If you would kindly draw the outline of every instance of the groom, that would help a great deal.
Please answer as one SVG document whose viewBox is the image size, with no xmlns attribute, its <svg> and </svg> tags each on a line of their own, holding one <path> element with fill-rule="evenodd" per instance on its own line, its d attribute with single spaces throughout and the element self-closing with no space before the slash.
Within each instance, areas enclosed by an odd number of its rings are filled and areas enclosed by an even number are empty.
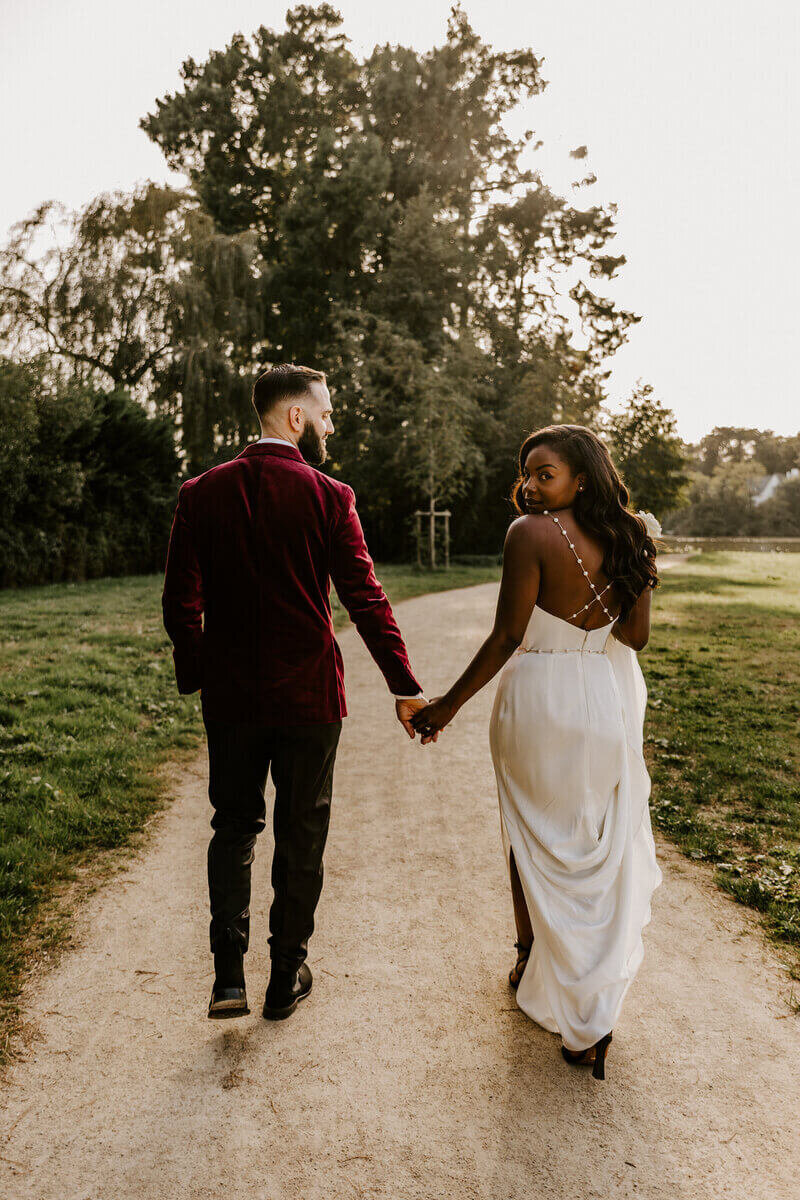
<svg viewBox="0 0 800 1200">
<path fill-rule="evenodd" d="M 265 784 L 270 769 L 275 789 L 272 882 L 274 896 L 269 915 L 271 970 L 262 1013 L 268 1020 L 288 1017 L 312 988 L 312 975 L 305 961 L 323 878 L 323 854 L 329 823 L 334 762 L 345 710 L 342 657 L 333 632 L 329 594 L 330 580 L 395 697 L 397 717 L 413 739 L 412 716 L 425 703 L 388 601 L 376 577 L 356 510 L 353 489 L 315 469 L 326 460 L 326 438 L 333 433 L 331 401 L 323 372 L 284 363 L 258 376 L 252 397 L 263 435 L 233 459 L 185 482 L 180 489 L 169 542 L 162 602 L 165 628 L 172 642 L 178 691 L 185 695 L 199 690 L 208 743 L 212 836 L 208 850 L 211 947 L 216 975 L 207 1016 L 232 1017 L 248 1013 L 242 960 L 249 941 L 250 875 L 256 837 L 266 827 Z"/>
</svg>

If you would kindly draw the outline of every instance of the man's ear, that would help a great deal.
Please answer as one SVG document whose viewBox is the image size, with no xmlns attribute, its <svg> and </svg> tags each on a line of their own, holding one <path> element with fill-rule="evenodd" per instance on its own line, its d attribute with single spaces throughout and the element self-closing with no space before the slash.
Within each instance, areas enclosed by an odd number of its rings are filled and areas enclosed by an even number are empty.
<svg viewBox="0 0 800 1200">
<path fill-rule="evenodd" d="M 298 434 L 302 432 L 305 420 L 304 408 L 300 405 L 292 405 L 288 410 L 287 415 L 290 427 L 292 431 Z"/>
</svg>

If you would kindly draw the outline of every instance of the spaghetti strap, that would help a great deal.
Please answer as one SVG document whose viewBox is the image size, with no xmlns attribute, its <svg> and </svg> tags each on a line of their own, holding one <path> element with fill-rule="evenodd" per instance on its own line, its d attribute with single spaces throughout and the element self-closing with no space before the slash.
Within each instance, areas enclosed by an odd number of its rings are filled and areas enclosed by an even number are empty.
<svg viewBox="0 0 800 1200">
<path fill-rule="evenodd" d="M 549 516 L 558 525 L 586 579 L 593 593 L 593 598 L 582 607 L 570 616 L 569 620 L 573 620 L 592 607 L 595 602 L 599 602 L 603 610 L 609 619 L 613 619 L 611 613 L 603 602 L 602 597 L 612 586 L 613 581 L 609 583 L 599 592 L 584 566 L 583 561 L 579 556 L 576 549 L 565 528 L 557 516 L 544 508 L 542 515 Z"/>
</svg>

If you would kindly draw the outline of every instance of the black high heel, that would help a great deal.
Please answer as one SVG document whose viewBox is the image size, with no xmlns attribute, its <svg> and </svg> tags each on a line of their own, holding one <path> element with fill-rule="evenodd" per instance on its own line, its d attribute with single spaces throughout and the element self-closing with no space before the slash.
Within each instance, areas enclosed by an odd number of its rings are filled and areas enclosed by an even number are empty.
<svg viewBox="0 0 800 1200">
<path fill-rule="evenodd" d="M 612 1040 L 612 1033 L 610 1032 L 595 1044 L 595 1059 L 592 1074 L 595 1079 L 604 1080 L 605 1076 L 604 1066 L 606 1054 L 609 1045 Z"/>
<path fill-rule="evenodd" d="M 515 991 L 518 987 L 520 982 L 529 958 L 533 942 L 533 938 L 531 943 L 527 945 L 519 941 L 515 941 L 514 945 L 518 952 L 518 957 L 515 966 L 509 974 L 509 984 Z M 518 977 L 515 982 L 513 976 L 517 973 Z"/>
<path fill-rule="evenodd" d="M 601 1080 L 605 1079 L 604 1063 L 608 1047 L 612 1040 L 613 1030 L 599 1040 L 595 1044 L 581 1051 L 571 1051 L 561 1044 L 562 1055 L 567 1062 L 573 1065 L 588 1065 L 593 1062 L 593 1077 Z M 588 1056 L 594 1050 L 594 1060 Z"/>
</svg>

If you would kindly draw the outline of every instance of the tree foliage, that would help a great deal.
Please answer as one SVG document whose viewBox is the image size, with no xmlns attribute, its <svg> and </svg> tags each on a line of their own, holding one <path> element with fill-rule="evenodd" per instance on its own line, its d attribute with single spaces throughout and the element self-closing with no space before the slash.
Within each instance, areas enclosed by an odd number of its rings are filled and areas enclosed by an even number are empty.
<svg viewBox="0 0 800 1200">
<path fill-rule="evenodd" d="M 239 438 L 251 411 L 252 347 L 261 334 L 261 294 L 254 267 L 254 242 L 251 235 L 223 236 L 190 194 L 148 183 L 132 193 L 104 193 L 75 214 L 50 202 L 15 227 L 8 245 L 0 253 L 0 346 L 13 358 L 46 354 L 52 381 L 73 379 L 89 389 L 124 389 L 172 417 L 181 431 L 183 450 L 191 466 L 200 470 Z"/>
<path fill-rule="evenodd" d="M 748 427 L 716 427 L 702 439 L 696 447 L 692 448 L 692 455 L 703 474 L 710 476 L 721 466 L 727 463 L 759 464 L 763 474 L 784 474 L 800 463 L 800 434 L 793 437 L 782 437 L 771 432 Z"/>
<path fill-rule="evenodd" d="M 187 173 L 194 193 L 222 236 L 253 236 L 263 324 L 251 343 L 252 371 L 284 358 L 324 368 L 336 387 L 340 437 L 334 467 L 352 481 L 371 481 L 359 500 L 372 533 L 380 527 L 381 553 L 397 552 L 406 535 L 409 514 L 433 492 L 441 503 L 462 498 L 459 529 L 496 542 L 517 445 L 534 424 L 551 419 L 593 419 L 601 401 L 606 358 L 623 342 L 636 316 L 619 309 L 595 290 L 626 261 L 607 252 L 614 235 L 615 206 L 576 209 L 520 161 L 534 134 L 511 137 L 502 118 L 521 101 L 542 91 L 541 62 L 531 50 L 498 51 L 482 42 L 459 7 L 452 11 L 443 43 L 424 53 L 402 46 L 379 46 L 361 62 L 352 52 L 337 11 L 325 4 L 289 10 L 284 31 L 259 28 L 250 39 L 239 35 L 204 62 L 184 62 L 181 89 L 160 99 L 141 126 L 162 149 L 170 166 Z M 584 279 L 560 290 L 560 276 L 582 263 Z M 366 454 L 386 450 L 380 486 Z M 491 498 L 487 506 L 480 497 L 487 480 Z M 388 480 L 399 459 L 399 480 Z M 502 459 L 504 478 L 492 472 Z M 586 345 L 574 342 L 579 327 Z"/>
<path fill-rule="evenodd" d="M 354 54 L 335 9 L 324 3 L 292 7 L 283 28 L 236 36 L 201 62 L 186 59 L 179 89 L 156 100 L 140 125 L 189 184 L 185 191 L 148 184 L 127 195 L 110 192 L 74 214 L 45 205 L 19 226 L 0 260 L 0 351 L 17 362 L 36 361 L 45 394 L 71 398 L 79 425 L 89 397 L 125 393 L 170 422 L 185 472 L 193 475 L 234 454 L 257 428 L 249 396 L 254 376 L 274 362 L 292 360 L 326 370 L 335 399 L 331 470 L 353 484 L 373 551 L 387 557 L 408 554 L 411 514 L 432 501 L 452 507 L 455 550 L 494 551 L 502 540 L 519 445 L 532 428 L 558 420 L 599 425 L 610 359 L 639 318 L 604 296 L 626 257 L 613 251 L 617 207 L 576 202 L 593 179 L 584 146 L 571 152 L 582 173 L 571 199 L 555 194 L 532 164 L 537 143 L 531 130 L 514 137 L 505 119 L 520 102 L 536 97 L 546 85 L 532 49 L 496 50 L 477 36 L 460 6 L 452 9 L 442 43 L 427 51 L 381 44 L 363 58 Z M 657 509 L 650 452 L 643 441 L 627 454 L 639 502 Z M 662 448 L 673 448 L 663 410 L 647 427 Z M 54 225 L 59 235 L 41 252 L 42 238 Z"/>
<path fill-rule="evenodd" d="M 659 518 L 678 506 L 688 480 L 686 455 L 677 433 L 674 414 L 655 398 L 651 386 L 640 381 L 623 409 L 607 417 L 607 433 L 613 459 L 629 490 L 635 507 L 651 512 Z"/>
<path fill-rule="evenodd" d="M 800 466 L 800 435 L 785 437 L 751 427 L 716 427 L 695 446 L 686 447 L 690 465 L 690 482 L 684 506 L 668 517 L 669 532 L 699 536 L 797 536 L 797 479 L 786 477 Z M 772 475 L 785 477 L 771 498 L 757 504 L 757 497 Z"/>
<path fill-rule="evenodd" d="M 760 506 L 758 512 L 761 533 L 769 532 L 772 536 L 789 537 L 800 537 L 800 478 L 795 476 L 787 479 L 779 485 L 773 496 Z"/>
<path fill-rule="evenodd" d="M 179 466 L 172 427 L 167 418 L 148 416 L 142 405 L 123 392 L 94 392 L 75 381 L 52 387 L 43 359 L 22 365 L 0 358 L 0 524 L 0 587 L 160 570 L 170 524 Z"/>
<path fill-rule="evenodd" d="M 0 332 L 8 350 L 45 353 L 60 359 L 77 377 L 132 389 L 144 381 L 171 347 L 168 320 L 171 255 L 169 225 L 180 196 L 170 190 L 151 185 L 128 196 L 103 195 L 76 214 L 53 202 L 41 205 L 31 216 L 14 227 L 11 238 L 0 256 L 0 297 L 2 301 Z M 50 241 L 42 252 L 38 249 L 44 240 Z"/>
</svg>

